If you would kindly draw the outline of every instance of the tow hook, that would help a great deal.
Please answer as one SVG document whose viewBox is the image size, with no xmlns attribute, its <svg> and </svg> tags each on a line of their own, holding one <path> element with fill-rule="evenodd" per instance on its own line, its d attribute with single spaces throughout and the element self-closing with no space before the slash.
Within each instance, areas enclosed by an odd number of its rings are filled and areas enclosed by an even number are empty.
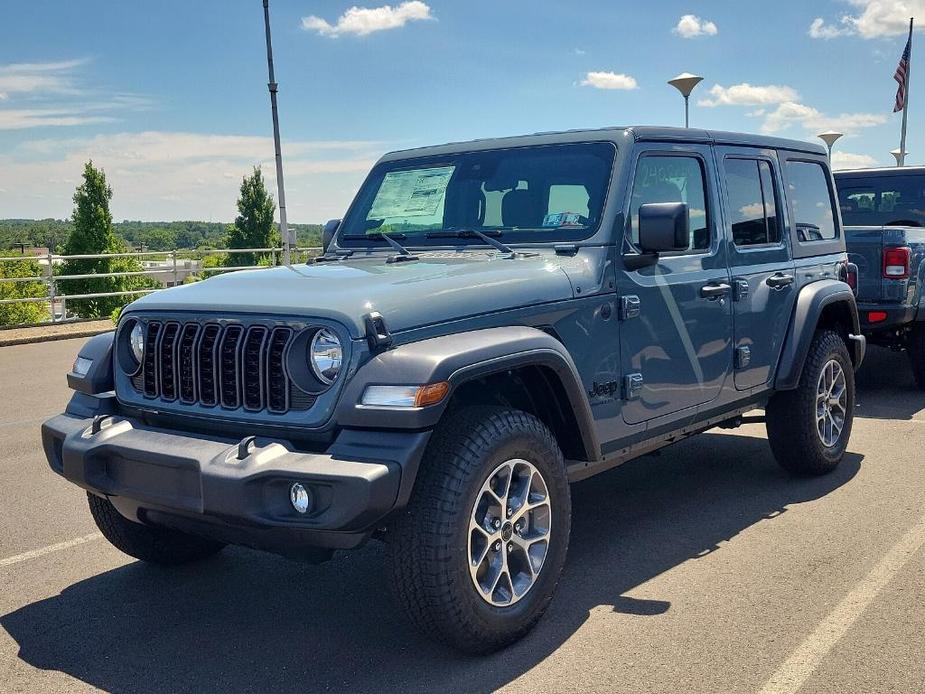
<svg viewBox="0 0 925 694">
<path fill-rule="evenodd" d="M 252 449 L 256 447 L 256 436 L 247 436 L 241 440 L 238 446 L 237 457 L 238 460 L 244 460 L 249 456 Z"/>
</svg>

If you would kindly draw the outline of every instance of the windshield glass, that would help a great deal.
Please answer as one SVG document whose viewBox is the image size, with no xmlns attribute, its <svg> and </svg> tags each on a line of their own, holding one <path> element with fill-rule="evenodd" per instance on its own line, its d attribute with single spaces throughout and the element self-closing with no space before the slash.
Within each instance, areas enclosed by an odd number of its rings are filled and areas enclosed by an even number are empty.
<svg viewBox="0 0 925 694">
<path fill-rule="evenodd" d="M 841 211 L 844 224 L 850 226 L 925 226 L 925 172 L 897 175 L 836 175 L 836 180 Z"/>
<path fill-rule="evenodd" d="M 403 244 L 444 244 L 458 232 L 476 231 L 503 236 L 505 242 L 579 239 L 591 235 L 599 225 L 616 149 L 610 142 L 544 146 L 454 154 L 442 157 L 389 162 L 376 167 L 359 194 L 356 202 L 341 228 L 339 243 L 347 247 L 369 243 L 367 237 L 385 233 L 404 240 Z"/>
</svg>

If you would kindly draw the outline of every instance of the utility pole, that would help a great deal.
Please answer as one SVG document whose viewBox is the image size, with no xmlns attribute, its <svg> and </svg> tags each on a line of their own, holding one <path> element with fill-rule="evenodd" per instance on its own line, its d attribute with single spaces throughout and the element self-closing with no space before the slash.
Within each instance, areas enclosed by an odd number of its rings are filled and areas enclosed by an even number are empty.
<svg viewBox="0 0 925 694">
<path fill-rule="evenodd" d="M 288 267 L 291 263 L 291 249 L 294 245 L 288 228 L 286 210 L 279 126 L 277 100 L 278 85 L 275 80 L 274 66 L 273 62 L 269 10 L 269 0 L 263 0 L 269 79 L 268 85 L 271 103 L 275 151 L 276 174 L 278 189 L 278 200 L 281 238 L 283 246 L 283 263 Z"/>
</svg>

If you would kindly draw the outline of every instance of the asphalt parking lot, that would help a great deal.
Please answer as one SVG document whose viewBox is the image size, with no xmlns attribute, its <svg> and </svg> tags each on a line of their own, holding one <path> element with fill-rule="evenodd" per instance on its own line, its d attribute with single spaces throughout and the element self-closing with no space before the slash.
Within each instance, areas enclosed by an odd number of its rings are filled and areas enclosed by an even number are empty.
<svg viewBox="0 0 925 694">
<path fill-rule="evenodd" d="M 921 692 L 925 684 L 925 392 L 915 390 L 903 356 L 874 349 L 859 377 L 857 416 L 847 458 L 832 476 L 808 480 L 790 478 L 773 463 L 761 425 L 706 434 L 573 487 L 574 524 L 568 562 L 556 599 L 540 626 L 519 645 L 482 659 L 462 657 L 421 638 L 409 628 L 387 592 L 381 547 L 375 543 L 317 567 L 234 547 L 203 563 L 168 572 L 128 559 L 98 537 L 81 492 L 49 471 L 38 443 L 40 421 L 62 409 L 69 395 L 63 377 L 81 343 L 80 339 L 0 349 L 0 692 L 105 690 L 115 692 L 300 691 L 729 692 Z"/>
</svg>

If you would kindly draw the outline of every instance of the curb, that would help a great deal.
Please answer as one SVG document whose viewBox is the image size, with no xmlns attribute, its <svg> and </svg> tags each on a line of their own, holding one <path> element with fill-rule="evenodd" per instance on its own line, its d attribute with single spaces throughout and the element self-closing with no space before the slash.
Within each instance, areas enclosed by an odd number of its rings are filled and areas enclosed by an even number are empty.
<svg viewBox="0 0 925 694">
<path fill-rule="evenodd" d="M 98 328 L 64 333 L 38 335 L 5 339 L 0 336 L 0 347 L 22 345 L 70 339 L 87 338 L 107 332 L 111 332 L 115 328 Z"/>
</svg>

